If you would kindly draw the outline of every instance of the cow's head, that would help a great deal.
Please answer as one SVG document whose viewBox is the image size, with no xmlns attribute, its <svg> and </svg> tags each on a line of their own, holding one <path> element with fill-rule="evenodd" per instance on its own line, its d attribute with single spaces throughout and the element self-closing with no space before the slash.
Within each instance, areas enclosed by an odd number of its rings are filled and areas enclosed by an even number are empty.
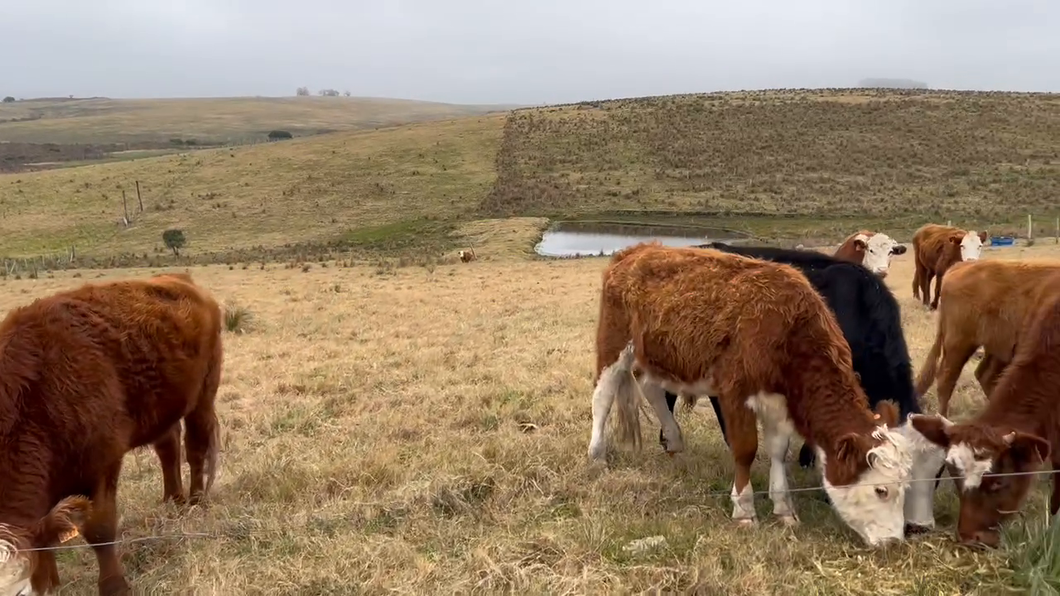
<svg viewBox="0 0 1060 596">
<path fill-rule="evenodd" d="M 940 415 L 913 415 L 910 422 L 918 432 L 945 451 L 945 462 L 952 475 L 960 477 L 955 480 L 959 490 L 960 510 L 957 532 L 958 540 L 965 544 L 995 547 L 1000 543 L 1000 524 L 1005 519 L 1018 511 L 1032 484 L 1034 476 L 1028 473 L 1041 469 L 1050 456 L 1050 443 L 1043 438 L 1018 431 L 1009 431 L 978 423 L 955 424 Z M 1004 474 L 1025 473 L 1018 476 Z"/>
<path fill-rule="evenodd" d="M 860 233 L 854 237 L 854 251 L 861 256 L 863 266 L 867 268 L 873 273 L 882 278 L 887 276 L 892 256 L 906 253 L 906 247 L 897 243 L 894 239 L 882 233 L 875 233 L 871 235 Z"/>
<path fill-rule="evenodd" d="M 986 239 L 986 232 L 981 232 L 969 231 L 971 232 L 954 234 L 949 237 L 949 241 L 959 247 L 960 256 L 962 261 L 976 261 L 980 258 L 983 245 Z"/>
<path fill-rule="evenodd" d="M 37 580 L 33 577 L 39 562 L 40 549 L 56 546 L 77 536 L 91 510 L 90 500 L 82 496 L 72 496 L 62 500 L 43 518 L 28 527 L 0 523 L 0 596 L 14 596 L 21 593 L 29 587 L 34 593 L 44 593 L 58 586 L 34 585 L 34 579 L 37 583 L 52 581 L 47 577 Z"/>
<path fill-rule="evenodd" d="M 819 445 L 816 449 L 822 471 L 823 481 L 827 494 L 840 517 L 872 547 L 904 538 L 904 511 L 905 495 L 912 468 L 911 446 L 905 437 L 893 429 L 897 418 L 897 409 L 889 402 L 882 402 L 876 409 L 883 422 L 871 435 L 849 433 L 841 437 L 828 454 Z"/>
</svg>

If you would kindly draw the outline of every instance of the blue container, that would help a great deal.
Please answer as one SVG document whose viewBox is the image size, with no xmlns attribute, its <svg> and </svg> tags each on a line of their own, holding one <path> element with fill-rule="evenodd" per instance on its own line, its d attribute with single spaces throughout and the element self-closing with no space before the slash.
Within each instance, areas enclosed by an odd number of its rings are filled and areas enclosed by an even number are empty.
<svg viewBox="0 0 1060 596">
<path fill-rule="evenodd" d="M 991 238 L 991 246 L 1012 246 L 1014 243 L 1014 237 L 1010 236 L 996 236 Z"/>
</svg>

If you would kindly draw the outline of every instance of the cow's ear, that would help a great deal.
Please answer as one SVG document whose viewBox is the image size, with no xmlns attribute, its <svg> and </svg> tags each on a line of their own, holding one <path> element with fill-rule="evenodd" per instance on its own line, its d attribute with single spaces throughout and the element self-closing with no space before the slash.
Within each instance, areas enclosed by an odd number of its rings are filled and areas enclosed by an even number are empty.
<svg viewBox="0 0 1060 596">
<path fill-rule="evenodd" d="M 950 444 L 948 429 L 952 424 L 949 420 L 939 415 L 910 414 L 909 418 L 909 422 L 913 428 L 929 441 L 944 449 L 948 448 Z"/>
<path fill-rule="evenodd" d="M 91 503 L 89 499 L 83 496 L 75 495 L 63 499 L 42 519 L 36 524 L 34 535 L 35 547 L 52 547 L 70 540 L 78 535 L 86 523 L 91 513 Z"/>
<path fill-rule="evenodd" d="M 868 237 L 862 233 L 858 233 L 854 238 L 853 245 L 856 251 L 864 251 L 867 247 Z"/>
<path fill-rule="evenodd" d="M 1009 451 L 1017 465 L 1022 471 L 1038 469 L 1049 459 L 1051 451 L 1049 442 L 1035 435 L 1018 431 L 1014 431 L 1002 437 L 1004 441 L 1009 447 Z"/>
<path fill-rule="evenodd" d="M 892 428 L 898 426 L 900 415 L 897 405 L 892 400 L 882 400 L 875 406 L 875 416 L 880 422 L 884 423 L 887 427 Z"/>
<path fill-rule="evenodd" d="M 978 235 L 982 243 L 986 243 L 988 235 L 986 231 L 981 231 Z"/>
<path fill-rule="evenodd" d="M 963 240 L 962 236 L 955 234 L 953 234 L 948 238 L 949 242 L 954 244 L 958 244 Z"/>
</svg>

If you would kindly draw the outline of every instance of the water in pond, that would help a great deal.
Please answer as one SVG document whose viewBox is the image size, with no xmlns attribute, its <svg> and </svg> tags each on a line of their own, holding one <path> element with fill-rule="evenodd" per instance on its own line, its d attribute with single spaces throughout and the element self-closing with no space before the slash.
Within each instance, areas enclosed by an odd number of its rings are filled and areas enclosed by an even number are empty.
<svg viewBox="0 0 1060 596">
<path fill-rule="evenodd" d="M 608 255 L 620 249 L 640 243 L 654 240 L 668 246 L 689 246 L 714 241 L 735 241 L 734 234 L 712 229 L 688 230 L 676 235 L 672 230 L 660 230 L 657 234 L 642 226 L 630 226 L 628 230 L 608 226 L 607 231 L 587 229 L 560 229 L 546 231 L 535 248 L 536 253 L 545 256 L 558 257 Z"/>
</svg>

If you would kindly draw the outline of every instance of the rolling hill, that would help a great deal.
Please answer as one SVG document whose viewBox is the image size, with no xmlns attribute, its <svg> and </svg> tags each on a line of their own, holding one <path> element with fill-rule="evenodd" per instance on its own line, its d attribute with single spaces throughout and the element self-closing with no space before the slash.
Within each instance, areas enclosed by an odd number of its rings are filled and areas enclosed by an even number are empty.
<svg viewBox="0 0 1060 596">
<path fill-rule="evenodd" d="M 175 226 L 186 231 L 190 255 L 229 254 L 218 259 L 285 258 L 319 249 L 371 255 L 430 255 L 482 237 L 515 234 L 527 245 L 546 219 L 719 223 L 770 238 L 816 238 L 831 242 L 860 227 L 877 227 L 906 240 L 913 229 L 928 221 L 989 228 L 991 232 L 1025 229 L 1026 214 L 1034 214 L 1050 236 L 1060 207 L 1060 95 L 854 89 L 850 90 L 776 91 L 674 96 L 587 102 L 357 132 L 344 132 L 290 141 L 0 177 L 0 254 L 26 256 L 77 248 L 80 255 L 163 254 L 161 231 Z M 125 190 L 133 222 L 128 228 L 122 224 L 121 190 Z M 139 180 L 146 210 L 138 214 L 134 182 Z"/>
<path fill-rule="evenodd" d="M 431 120 L 447 119 L 509 109 L 513 106 L 460 105 L 399 99 L 344 97 L 237 97 L 233 98 L 148 99 L 48 99 L 21 101 L 0 105 L 0 141 L 8 142 L 69 144 L 74 143 L 169 143 L 171 139 L 194 140 L 202 144 L 235 143 L 262 139 L 270 130 L 281 129 L 300 136 L 324 132 L 368 129 Z"/>
</svg>

